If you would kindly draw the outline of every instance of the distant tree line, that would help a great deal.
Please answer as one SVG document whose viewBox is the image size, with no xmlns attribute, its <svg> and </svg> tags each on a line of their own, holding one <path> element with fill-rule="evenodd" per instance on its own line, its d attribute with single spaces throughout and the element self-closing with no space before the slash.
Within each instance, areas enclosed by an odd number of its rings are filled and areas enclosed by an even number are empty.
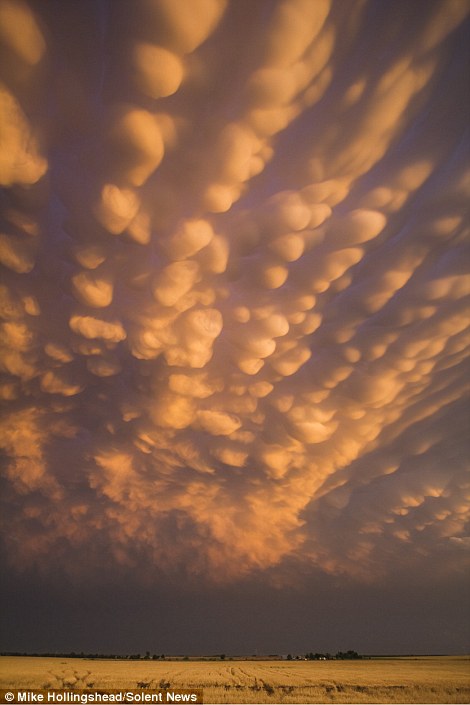
<svg viewBox="0 0 470 705">
<path fill-rule="evenodd" d="M 1 652 L 0 656 L 47 657 L 65 658 L 98 659 L 137 660 L 165 660 L 166 658 L 178 660 L 189 660 L 189 656 L 180 656 L 166 657 L 165 654 L 152 654 L 147 650 L 143 656 L 139 653 L 122 655 L 99 653 L 89 653 L 72 651 L 67 653 L 57 652 L 30 653 L 24 652 Z M 333 655 L 329 653 L 309 652 L 303 656 L 288 654 L 286 660 L 347 660 L 360 659 L 365 658 L 352 649 L 345 652 L 339 651 Z M 229 658 L 224 653 L 210 657 L 199 657 L 203 660 L 225 660 Z M 268 659 L 279 658 L 286 658 L 270 654 Z M 255 656 L 256 660 L 260 660 L 259 656 Z"/>
<path fill-rule="evenodd" d="M 99 653 L 71 652 L 43 652 L 39 653 L 19 652 L 1 652 L 0 656 L 16 656 L 39 657 L 71 658 L 92 659 L 109 659 L 132 660 L 153 660 L 166 659 L 165 654 L 153 654 L 152 656 L 148 650 L 144 657 L 140 653 L 123 655 Z"/>
<path fill-rule="evenodd" d="M 345 652 L 339 651 L 333 655 L 329 653 L 309 652 L 302 656 L 294 656 L 291 654 L 287 654 L 287 660 L 346 660 L 361 659 L 364 657 L 357 652 L 353 650 L 349 650 Z"/>
</svg>

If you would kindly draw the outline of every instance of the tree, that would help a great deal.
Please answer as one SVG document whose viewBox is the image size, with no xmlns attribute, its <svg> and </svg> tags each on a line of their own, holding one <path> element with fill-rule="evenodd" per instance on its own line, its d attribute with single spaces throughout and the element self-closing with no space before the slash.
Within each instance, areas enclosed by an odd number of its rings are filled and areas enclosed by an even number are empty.
<svg viewBox="0 0 470 705">
<path fill-rule="evenodd" d="M 357 652 L 353 650 L 349 650 L 346 652 L 342 652 L 340 651 L 336 653 L 336 659 L 343 660 L 361 659 L 363 657 L 357 653 Z"/>
</svg>

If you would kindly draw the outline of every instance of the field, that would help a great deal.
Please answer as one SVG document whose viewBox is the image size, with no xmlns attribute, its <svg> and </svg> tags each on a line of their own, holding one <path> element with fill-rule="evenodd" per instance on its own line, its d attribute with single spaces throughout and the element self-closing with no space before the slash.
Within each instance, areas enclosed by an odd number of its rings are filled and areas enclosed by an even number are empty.
<svg viewBox="0 0 470 705">
<path fill-rule="evenodd" d="M 217 661 L 151 661 L 103 660 L 31 657 L 0 657 L 0 688 L 27 688 L 58 687 L 68 683 L 71 687 L 116 688 L 135 688 L 140 683 L 150 683 L 150 687 L 204 688 L 204 703 L 468 703 L 470 699 L 470 657 L 430 657 L 373 659 L 360 661 L 252 661 L 237 660 Z"/>
</svg>

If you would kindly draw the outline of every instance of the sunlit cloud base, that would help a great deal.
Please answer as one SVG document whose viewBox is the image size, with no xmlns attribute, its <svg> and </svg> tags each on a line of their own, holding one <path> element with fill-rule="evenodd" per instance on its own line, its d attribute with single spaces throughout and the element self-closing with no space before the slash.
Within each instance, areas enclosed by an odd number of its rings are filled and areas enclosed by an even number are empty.
<svg viewBox="0 0 470 705">
<path fill-rule="evenodd" d="M 8 563 L 87 578 L 99 567 L 131 571 L 143 581 L 176 575 L 219 583 L 265 573 L 270 582 L 299 581 L 312 570 L 372 582 L 409 567 L 434 564 L 437 573 L 463 572 L 470 496 L 466 462 L 465 363 L 469 334 L 465 207 L 470 194 L 470 175 L 465 141 L 466 1 L 403 2 L 304 0 L 140 0 L 106 3 L 65 3 L 0 0 L 0 183 L 4 186 L 0 237 L 2 338 L 1 391 L 6 411 L 0 426 L 4 457 L 3 523 Z"/>
</svg>

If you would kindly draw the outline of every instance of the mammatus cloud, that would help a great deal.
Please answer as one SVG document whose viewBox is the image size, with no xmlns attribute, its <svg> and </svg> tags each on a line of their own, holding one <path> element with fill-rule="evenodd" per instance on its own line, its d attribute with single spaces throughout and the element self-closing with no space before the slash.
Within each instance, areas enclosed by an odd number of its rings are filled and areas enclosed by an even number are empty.
<svg viewBox="0 0 470 705">
<path fill-rule="evenodd" d="M 68 7 L 69 13 L 54 13 L 54 4 L 0 0 L 0 64 L 2 227 L 0 235 L 2 340 L 1 394 L 7 408 L 0 429 L 4 453 L 5 538 L 10 560 L 18 565 L 57 565 L 83 575 L 96 564 L 147 565 L 146 572 L 201 574 L 216 582 L 283 565 L 282 561 L 371 581 L 413 561 L 438 559 L 444 570 L 461 570 L 470 499 L 464 442 L 469 280 L 465 270 L 467 232 L 464 218 L 470 180 L 463 139 L 466 118 L 462 109 L 465 2 L 393 3 L 292 0 L 141 0 Z"/>
</svg>

